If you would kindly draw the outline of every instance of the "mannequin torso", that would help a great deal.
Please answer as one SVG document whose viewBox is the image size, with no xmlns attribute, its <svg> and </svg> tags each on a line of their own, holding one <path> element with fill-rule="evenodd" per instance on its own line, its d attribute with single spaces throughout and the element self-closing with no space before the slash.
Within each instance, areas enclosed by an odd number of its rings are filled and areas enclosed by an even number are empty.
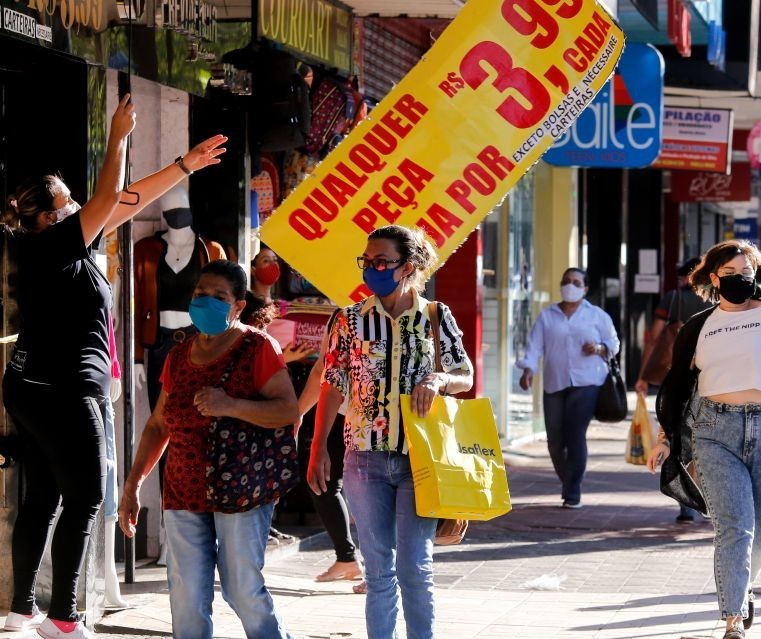
<svg viewBox="0 0 761 639">
<path fill-rule="evenodd" d="M 166 264 L 177 274 L 188 265 L 193 254 L 196 241 L 196 235 L 191 226 L 177 229 L 170 228 L 161 236 L 168 246 L 164 259 Z M 159 318 L 159 325 L 164 328 L 176 329 L 191 325 L 189 312 L 170 310 L 161 310 Z"/>
</svg>

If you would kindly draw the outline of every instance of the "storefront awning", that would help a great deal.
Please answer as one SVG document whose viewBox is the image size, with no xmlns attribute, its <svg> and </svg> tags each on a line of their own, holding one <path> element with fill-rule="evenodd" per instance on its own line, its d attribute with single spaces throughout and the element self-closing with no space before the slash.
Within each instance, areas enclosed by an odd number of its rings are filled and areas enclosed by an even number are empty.
<svg viewBox="0 0 761 639">
<path fill-rule="evenodd" d="M 358 16 L 402 17 L 419 18 L 440 18 L 451 19 L 455 17 L 464 3 L 464 0 L 416 0 L 412 2 L 408 0 L 342 0 L 341 4 L 351 9 Z M 218 19 L 229 19 L 234 20 L 247 19 L 251 17 L 251 0 L 205 0 L 206 3 L 216 6 Z"/>
<path fill-rule="evenodd" d="M 464 4 L 464 0 L 416 0 L 412 2 L 408 0 L 341 0 L 345 4 L 352 8 L 355 14 L 359 16 L 402 17 L 431 18 L 446 18 L 450 19 L 455 17 Z"/>
</svg>

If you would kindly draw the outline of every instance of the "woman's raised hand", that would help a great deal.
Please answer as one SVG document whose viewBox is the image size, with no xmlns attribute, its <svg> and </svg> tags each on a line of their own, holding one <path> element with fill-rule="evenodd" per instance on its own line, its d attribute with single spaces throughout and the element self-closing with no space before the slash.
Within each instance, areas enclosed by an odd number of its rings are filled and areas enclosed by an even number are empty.
<svg viewBox="0 0 761 639">
<path fill-rule="evenodd" d="M 114 140 L 121 140 L 125 138 L 132 132 L 135 127 L 136 121 L 136 115 L 134 106 L 130 100 L 130 94 L 128 93 L 123 96 L 112 117 L 110 134 Z"/>
<path fill-rule="evenodd" d="M 210 165 L 220 163 L 219 156 L 226 152 L 226 148 L 219 146 L 228 140 L 227 136 L 218 134 L 205 140 L 194 147 L 183 156 L 183 162 L 188 169 L 192 171 L 198 171 Z"/>
</svg>

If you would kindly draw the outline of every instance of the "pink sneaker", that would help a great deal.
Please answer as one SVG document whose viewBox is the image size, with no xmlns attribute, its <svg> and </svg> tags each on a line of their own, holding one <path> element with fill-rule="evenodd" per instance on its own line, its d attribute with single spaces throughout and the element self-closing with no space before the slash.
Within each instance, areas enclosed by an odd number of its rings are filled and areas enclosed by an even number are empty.
<svg viewBox="0 0 761 639">
<path fill-rule="evenodd" d="M 24 615 L 13 612 L 9 612 L 6 618 L 4 629 L 6 631 L 18 631 L 23 632 L 29 630 L 37 629 L 45 618 L 45 615 L 35 609 L 34 613 L 31 615 Z"/>
<path fill-rule="evenodd" d="M 69 632 L 64 632 L 57 627 L 49 618 L 45 618 L 37 629 L 38 634 L 45 639 L 95 639 L 95 635 L 86 628 L 82 622 L 78 622 L 73 630 Z"/>
</svg>

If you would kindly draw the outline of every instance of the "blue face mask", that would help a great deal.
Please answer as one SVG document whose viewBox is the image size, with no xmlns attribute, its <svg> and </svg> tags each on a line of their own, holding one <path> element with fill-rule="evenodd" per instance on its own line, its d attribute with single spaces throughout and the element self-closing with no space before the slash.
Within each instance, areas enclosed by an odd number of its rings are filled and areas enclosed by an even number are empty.
<svg viewBox="0 0 761 639">
<path fill-rule="evenodd" d="M 394 273 L 396 269 L 387 269 L 380 271 L 372 267 L 369 267 L 363 270 L 363 280 L 370 290 L 379 297 L 385 297 L 393 293 L 398 288 L 400 281 L 394 280 Z"/>
<path fill-rule="evenodd" d="M 229 328 L 230 323 L 228 319 L 229 313 L 232 305 L 216 298 L 209 296 L 202 296 L 192 299 L 190 304 L 189 311 L 192 322 L 199 331 L 205 334 L 213 336 L 220 334 Z"/>
</svg>

